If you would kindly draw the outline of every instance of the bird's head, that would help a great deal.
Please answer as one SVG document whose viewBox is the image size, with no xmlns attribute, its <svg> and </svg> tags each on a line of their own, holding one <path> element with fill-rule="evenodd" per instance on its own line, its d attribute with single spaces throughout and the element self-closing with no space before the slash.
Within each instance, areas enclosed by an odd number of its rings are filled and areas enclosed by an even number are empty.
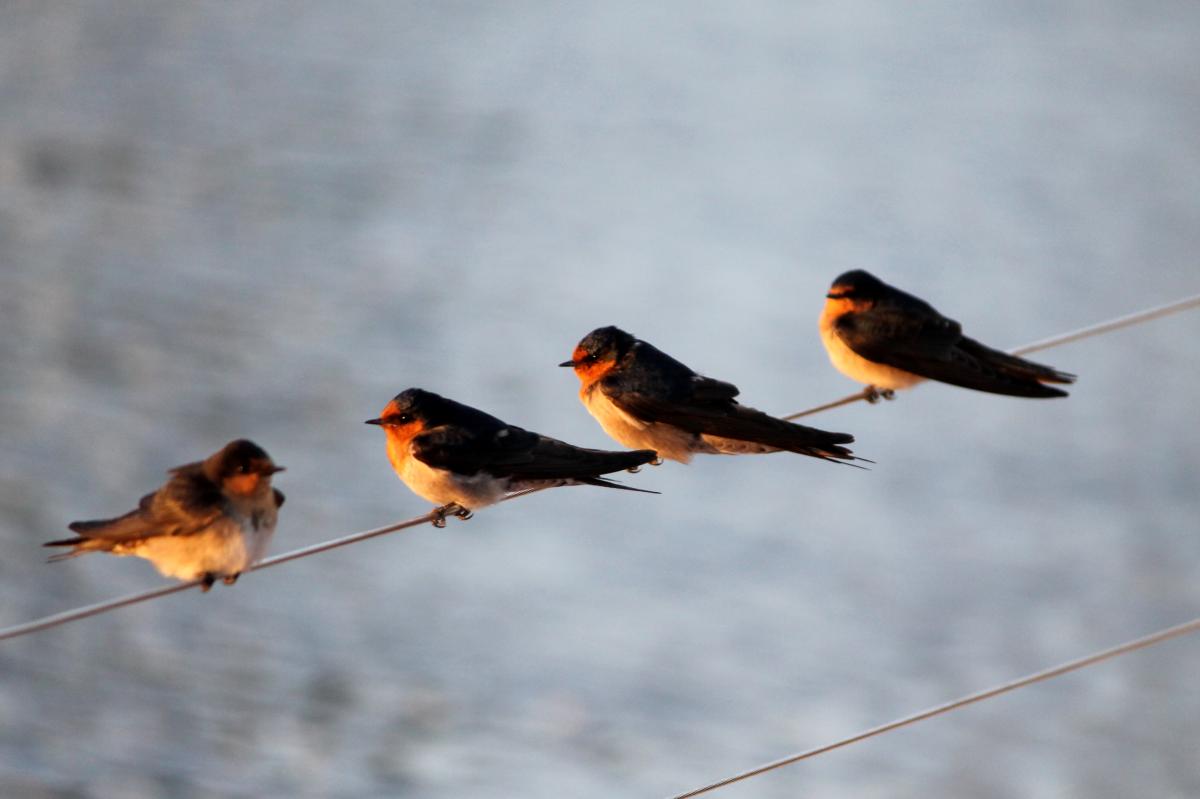
<svg viewBox="0 0 1200 799">
<path fill-rule="evenodd" d="M 826 297 L 833 300 L 849 300 L 853 302 L 871 302 L 884 296 L 889 287 L 865 270 L 853 270 L 836 277 Z"/>
<path fill-rule="evenodd" d="M 228 493 L 236 495 L 249 496 L 266 490 L 270 485 L 271 476 L 280 471 L 285 471 L 285 467 L 276 465 L 263 449 L 245 438 L 232 441 L 204 462 L 203 469 L 206 476 Z"/>
<path fill-rule="evenodd" d="M 637 341 L 632 335 L 614 326 L 608 326 L 595 329 L 584 337 L 575 348 L 571 359 L 560 364 L 561 367 L 572 367 L 583 383 L 587 385 L 601 378 L 615 368 L 620 361 Z"/>
<path fill-rule="evenodd" d="M 438 395 L 418 388 L 411 388 L 397 394 L 384 408 L 377 418 L 367 420 L 366 423 L 381 426 L 389 438 L 410 439 L 427 427 L 431 413 L 435 413 L 442 400 Z"/>
</svg>

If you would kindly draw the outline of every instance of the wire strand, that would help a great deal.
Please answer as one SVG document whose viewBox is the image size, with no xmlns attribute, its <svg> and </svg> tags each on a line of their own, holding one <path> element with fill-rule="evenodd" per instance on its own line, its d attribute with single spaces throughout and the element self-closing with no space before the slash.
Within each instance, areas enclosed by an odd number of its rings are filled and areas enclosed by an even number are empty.
<svg viewBox="0 0 1200 799">
<path fill-rule="evenodd" d="M 818 747 L 778 759 L 694 790 L 672 796 L 671 799 L 689 799 L 779 768 L 789 765 L 934 717 L 941 715 L 978 702 L 1047 680 L 1185 635 L 1200 631 L 1200 617 L 1192 620 L 1092 654 L 1054 666 L 913 714 Z"/>
<path fill-rule="evenodd" d="M 1200 306 L 1200 294 L 1195 294 L 1180 300 L 1130 314 L 1073 331 L 1048 338 L 1009 350 L 1009 354 L 1018 356 L 1052 348 L 1163 317 Z M 858 392 L 828 403 L 782 417 L 785 420 L 793 420 L 870 398 L 873 394 L 867 387 Z"/>
</svg>

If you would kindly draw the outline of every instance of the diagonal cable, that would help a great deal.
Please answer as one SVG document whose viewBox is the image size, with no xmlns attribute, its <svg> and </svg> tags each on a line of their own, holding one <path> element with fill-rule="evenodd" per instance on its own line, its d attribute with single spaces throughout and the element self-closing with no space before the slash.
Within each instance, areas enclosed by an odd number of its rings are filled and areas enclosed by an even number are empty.
<svg viewBox="0 0 1200 799">
<path fill-rule="evenodd" d="M 942 715 L 975 703 L 1044 681 L 1185 635 L 1200 631 L 1200 617 L 1086 656 L 1060 664 L 910 715 L 818 747 L 781 758 L 691 791 L 675 795 L 670 799 L 689 799 L 750 778 L 931 718 Z"/>
</svg>

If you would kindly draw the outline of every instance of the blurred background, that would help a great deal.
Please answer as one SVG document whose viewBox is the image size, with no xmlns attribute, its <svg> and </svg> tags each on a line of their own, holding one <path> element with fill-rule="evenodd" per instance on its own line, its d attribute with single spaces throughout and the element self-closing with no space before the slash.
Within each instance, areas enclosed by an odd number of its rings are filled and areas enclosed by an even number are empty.
<svg viewBox="0 0 1200 799">
<path fill-rule="evenodd" d="M 92 1 L 0 6 L 0 625 L 163 584 L 148 562 L 94 555 L 49 567 L 40 546 L 73 520 L 120 514 L 164 480 L 164 471 L 246 435 L 288 467 L 276 553 L 428 511 L 389 471 L 380 430 L 364 426 L 398 390 L 419 385 L 581 446 L 614 447 L 576 399 L 576 378 L 555 366 L 592 327 L 618 323 L 704 373 L 739 384 L 746 404 L 784 415 L 857 389 L 829 366 L 815 331 L 825 289 L 839 272 L 861 267 L 928 300 L 986 343 L 1009 348 L 1200 291 L 1200 7 L 1192 2 L 687 3 L 261 2 L 202 4 Z M 440 531 L 421 527 L 245 577 L 236 587 L 185 593 L 0 645 L 0 795 L 16 797 L 660 797 L 1197 615 L 1200 599 L 1195 401 L 1200 314 L 1194 312 L 1039 354 L 1038 359 L 1081 376 L 1069 400 L 1031 402 L 929 384 L 874 408 L 861 403 L 808 421 L 857 435 L 856 452 L 878 463 L 865 472 L 787 454 L 670 464 L 626 478 L 663 496 L 562 488 L 502 505 Z M 1196 797 L 1199 639 L 1183 639 L 727 789 L 719 797 Z"/>
</svg>

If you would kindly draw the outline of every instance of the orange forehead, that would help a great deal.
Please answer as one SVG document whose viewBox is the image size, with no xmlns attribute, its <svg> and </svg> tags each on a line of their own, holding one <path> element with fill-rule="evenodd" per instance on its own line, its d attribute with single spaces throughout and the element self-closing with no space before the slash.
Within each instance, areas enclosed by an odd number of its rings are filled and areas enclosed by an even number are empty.
<svg viewBox="0 0 1200 799">
<path fill-rule="evenodd" d="M 861 311 L 873 305 L 873 301 L 859 298 L 839 297 L 829 297 L 826 301 L 826 311 L 830 313 L 842 313 L 852 311 Z M 836 294 L 847 289 L 844 287 L 834 286 L 830 291 L 831 294 Z"/>
</svg>

